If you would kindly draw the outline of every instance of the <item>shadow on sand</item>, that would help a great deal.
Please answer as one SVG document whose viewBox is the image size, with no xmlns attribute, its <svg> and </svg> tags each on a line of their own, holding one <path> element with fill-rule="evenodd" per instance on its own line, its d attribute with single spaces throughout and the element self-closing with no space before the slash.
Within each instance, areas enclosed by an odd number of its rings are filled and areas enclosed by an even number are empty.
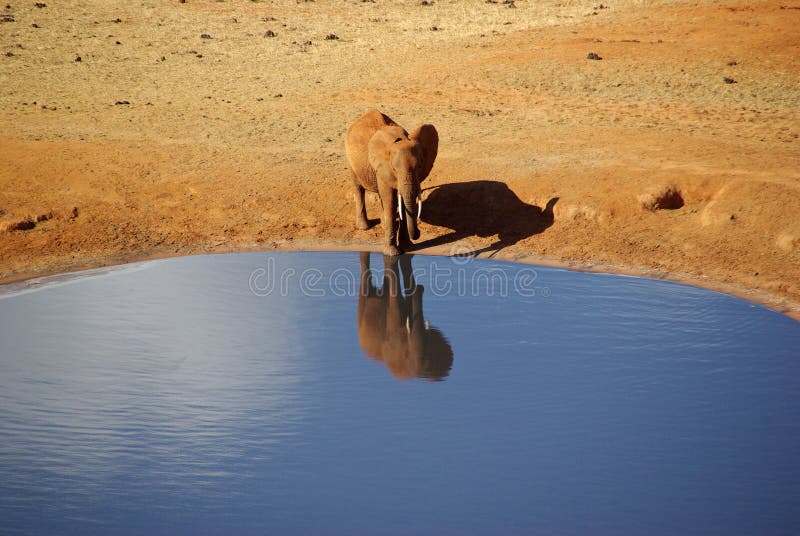
<svg viewBox="0 0 800 536">
<path fill-rule="evenodd" d="M 554 223 L 553 208 L 558 201 L 557 197 L 550 199 L 544 209 L 537 206 L 524 203 L 505 183 L 494 181 L 472 181 L 467 182 L 447 184 L 436 187 L 424 201 L 421 221 L 434 225 L 451 229 L 451 233 L 415 244 L 415 250 L 456 242 L 473 236 L 484 237 L 498 236 L 498 240 L 486 248 L 463 254 L 476 255 L 491 251 L 493 256 L 502 249 L 531 236 L 541 233 Z"/>
</svg>

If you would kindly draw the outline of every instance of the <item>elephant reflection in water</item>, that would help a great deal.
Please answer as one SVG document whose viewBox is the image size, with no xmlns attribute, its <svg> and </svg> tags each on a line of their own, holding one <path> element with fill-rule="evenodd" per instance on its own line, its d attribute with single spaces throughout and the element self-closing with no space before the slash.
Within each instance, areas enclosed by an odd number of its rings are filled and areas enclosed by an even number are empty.
<svg viewBox="0 0 800 536">
<path fill-rule="evenodd" d="M 423 285 L 417 285 L 412 272 L 411 255 L 384 257 L 384 274 L 382 288 L 377 288 L 373 283 L 369 253 L 363 251 L 360 255 L 361 274 L 357 313 L 357 324 L 359 343 L 368 357 L 384 362 L 395 378 L 406 379 L 417 377 L 433 380 L 442 380 L 448 375 L 453 363 L 453 353 L 449 343 L 441 332 L 430 325 L 423 315 Z M 400 288 L 401 276 L 403 284 Z"/>
</svg>

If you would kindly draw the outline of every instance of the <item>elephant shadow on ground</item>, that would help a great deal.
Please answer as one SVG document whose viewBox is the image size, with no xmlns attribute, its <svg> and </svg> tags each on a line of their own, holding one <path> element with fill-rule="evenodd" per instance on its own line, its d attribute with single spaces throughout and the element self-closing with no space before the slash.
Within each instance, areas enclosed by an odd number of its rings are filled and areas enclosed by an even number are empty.
<svg viewBox="0 0 800 536">
<path fill-rule="evenodd" d="M 424 201 L 421 220 L 429 224 L 449 228 L 453 232 L 416 244 L 415 250 L 456 242 L 473 236 L 482 237 L 498 236 L 498 241 L 485 248 L 470 253 L 474 255 L 492 251 L 491 257 L 502 249 L 529 237 L 543 232 L 554 223 L 553 209 L 558 200 L 557 196 L 550 199 L 544 208 L 525 203 L 503 182 L 482 180 L 476 181 L 446 184 L 436 187 Z"/>
<path fill-rule="evenodd" d="M 439 382 L 448 376 L 453 364 L 453 350 L 442 332 L 430 324 L 423 314 L 423 299 L 424 287 L 416 283 L 411 262 L 411 254 L 384 258 L 384 268 L 381 285 L 374 285 L 373 275 L 377 275 L 370 268 L 370 253 L 360 252 L 361 271 L 359 296 L 357 307 L 357 331 L 360 346 L 368 357 L 382 362 L 397 379 L 422 378 Z"/>
</svg>

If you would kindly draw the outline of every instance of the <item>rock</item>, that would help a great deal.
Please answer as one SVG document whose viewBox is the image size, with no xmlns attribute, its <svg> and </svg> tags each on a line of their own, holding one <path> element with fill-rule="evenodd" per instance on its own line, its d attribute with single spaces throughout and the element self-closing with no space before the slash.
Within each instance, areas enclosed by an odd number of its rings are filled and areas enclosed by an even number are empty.
<svg viewBox="0 0 800 536">
<path fill-rule="evenodd" d="M 587 59 L 592 60 L 601 60 L 604 59 L 597 54 L 593 52 L 591 52 L 587 55 Z"/>
<path fill-rule="evenodd" d="M 276 35 L 278 34 L 271 30 L 267 30 L 264 35 L 264 37 L 272 38 L 278 36 Z"/>
<path fill-rule="evenodd" d="M 737 83 L 737 81 L 729 77 L 724 77 L 723 79 L 724 83 L 729 84 L 733 84 Z"/>
<path fill-rule="evenodd" d="M 212 39 L 211 35 L 206 33 L 204 33 L 200 35 L 201 40 L 202 39 Z"/>
<path fill-rule="evenodd" d="M 325 40 L 337 40 L 341 39 L 336 35 L 337 34 L 331 33 L 325 36 Z"/>
<path fill-rule="evenodd" d="M 19 221 L 9 224 L 6 229 L 8 232 L 19 231 L 26 231 L 32 229 L 36 226 L 36 222 L 31 218 L 29 217 Z"/>
</svg>

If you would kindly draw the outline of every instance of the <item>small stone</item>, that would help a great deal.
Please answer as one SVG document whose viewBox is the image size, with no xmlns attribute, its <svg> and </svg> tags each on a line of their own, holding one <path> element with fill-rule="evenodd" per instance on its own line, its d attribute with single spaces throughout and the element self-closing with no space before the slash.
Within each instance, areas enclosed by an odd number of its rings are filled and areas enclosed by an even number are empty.
<svg viewBox="0 0 800 536">
<path fill-rule="evenodd" d="M 130 105 L 130 102 L 127 100 L 119 100 L 115 102 L 115 105 Z"/>
<path fill-rule="evenodd" d="M 202 39 L 212 39 L 211 35 L 206 33 L 204 33 L 200 35 L 201 40 Z"/>
<path fill-rule="evenodd" d="M 592 60 L 602 60 L 603 58 L 597 54 L 593 52 L 591 52 L 587 55 L 587 59 Z"/>
<path fill-rule="evenodd" d="M 277 36 L 277 33 L 272 30 L 267 30 L 264 35 L 264 37 L 272 38 Z"/>
<path fill-rule="evenodd" d="M 729 77 L 724 77 L 723 79 L 724 83 L 729 84 L 733 84 L 737 83 L 737 81 Z"/>
<path fill-rule="evenodd" d="M 82 60 L 83 59 L 79 56 L 75 56 L 77 57 L 74 60 L 74 62 L 81 62 Z"/>
<path fill-rule="evenodd" d="M 45 3 L 39 2 L 37 2 L 34 4 L 36 8 L 43 8 L 47 7 Z"/>
<path fill-rule="evenodd" d="M 336 35 L 337 34 L 331 33 L 325 36 L 325 40 L 337 40 L 341 39 Z"/>
</svg>

